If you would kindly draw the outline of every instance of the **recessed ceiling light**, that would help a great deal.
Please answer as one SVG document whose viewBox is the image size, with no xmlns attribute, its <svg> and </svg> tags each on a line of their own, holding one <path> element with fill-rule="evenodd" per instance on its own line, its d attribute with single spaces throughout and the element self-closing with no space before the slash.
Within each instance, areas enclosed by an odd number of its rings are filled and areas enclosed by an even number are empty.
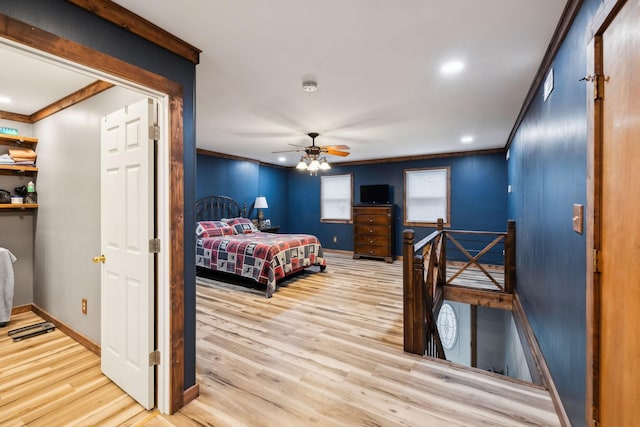
<svg viewBox="0 0 640 427">
<path fill-rule="evenodd" d="M 460 140 L 463 144 L 468 144 L 472 142 L 473 142 L 474 138 L 472 136 L 466 135 L 467 136 L 463 136 Z"/>
<path fill-rule="evenodd" d="M 0 95 L 0 103 L 6 103 L 4 104 L 11 103 L 11 99 L 9 97 L 3 96 Z"/>
<path fill-rule="evenodd" d="M 278 161 L 280 162 L 284 162 L 286 161 L 286 157 L 282 156 L 280 156 L 279 158 L 278 156 Z"/>
<path fill-rule="evenodd" d="M 464 68 L 464 63 L 461 61 L 449 61 L 451 62 L 444 63 L 441 67 L 441 72 L 444 74 L 450 74 L 459 72 L 463 70 Z"/>
</svg>

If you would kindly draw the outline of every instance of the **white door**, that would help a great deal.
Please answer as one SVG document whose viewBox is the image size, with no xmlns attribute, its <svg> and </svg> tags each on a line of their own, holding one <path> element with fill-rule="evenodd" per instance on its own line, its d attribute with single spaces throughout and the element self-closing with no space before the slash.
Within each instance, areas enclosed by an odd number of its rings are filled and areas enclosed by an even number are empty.
<svg viewBox="0 0 640 427">
<path fill-rule="evenodd" d="M 101 157 L 101 241 L 103 260 L 101 282 L 101 371 L 147 409 L 154 407 L 154 367 L 150 365 L 150 354 L 154 349 L 154 257 L 149 248 L 149 240 L 153 238 L 154 222 L 154 158 L 153 141 L 150 137 L 150 124 L 154 123 L 155 106 L 152 100 L 146 99 L 106 116 L 102 120 Z"/>
</svg>

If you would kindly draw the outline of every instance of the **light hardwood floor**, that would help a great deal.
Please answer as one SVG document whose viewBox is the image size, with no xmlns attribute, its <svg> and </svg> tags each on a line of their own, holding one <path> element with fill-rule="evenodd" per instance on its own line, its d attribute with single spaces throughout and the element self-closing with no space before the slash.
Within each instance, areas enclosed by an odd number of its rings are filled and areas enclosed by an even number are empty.
<svg viewBox="0 0 640 427">
<path fill-rule="evenodd" d="M 31 312 L 13 316 L 11 326 L 0 331 L 0 425 L 90 426 L 97 425 L 152 426 L 427 426 L 559 426 L 548 392 L 538 387 L 460 367 L 407 354 L 402 351 L 402 299 L 401 264 L 352 258 L 341 254 L 327 254 L 328 269 L 325 273 L 314 271 L 289 280 L 269 299 L 264 298 L 264 290 L 202 279 L 197 287 L 197 378 L 201 395 L 175 415 L 167 416 L 143 409 L 100 373 L 98 357 L 58 331 L 16 343 L 12 342 L 4 331 L 41 320 Z"/>
<path fill-rule="evenodd" d="M 58 330 L 39 336 L 15 342 L 7 335 L 9 330 L 44 321 L 32 312 L 13 315 L 9 326 L 0 330 L 0 426 L 90 426 L 94 425 L 117 426 L 134 426 L 144 422 L 147 418 L 154 415 L 153 411 L 147 412 L 100 372 L 100 358 Z"/>
<path fill-rule="evenodd" d="M 407 354 L 402 351 L 402 270 L 399 261 L 392 264 L 370 260 L 353 260 L 347 255 L 327 254 L 328 271 L 303 274 L 279 287 L 272 299 L 265 299 L 263 289 L 252 289 L 200 278 L 197 288 L 197 380 L 200 385 L 201 396 L 181 410 L 181 414 L 204 425 L 227 426 L 379 426 L 454 426 L 458 425 L 551 426 L 560 425 L 548 392 L 539 387 L 460 367 Z"/>
</svg>

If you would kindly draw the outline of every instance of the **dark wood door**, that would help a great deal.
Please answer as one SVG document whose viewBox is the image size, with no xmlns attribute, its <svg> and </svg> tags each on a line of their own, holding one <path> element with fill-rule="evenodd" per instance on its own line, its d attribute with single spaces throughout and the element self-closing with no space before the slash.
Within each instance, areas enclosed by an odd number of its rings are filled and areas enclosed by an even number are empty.
<svg viewBox="0 0 640 427">
<path fill-rule="evenodd" d="M 600 315 L 599 399 L 600 425 L 613 427 L 638 425 L 640 416 L 640 169 L 640 2 L 628 0 L 602 35 L 602 65 L 605 78 L 602 105 L 601 198 Z"/>
</svg>

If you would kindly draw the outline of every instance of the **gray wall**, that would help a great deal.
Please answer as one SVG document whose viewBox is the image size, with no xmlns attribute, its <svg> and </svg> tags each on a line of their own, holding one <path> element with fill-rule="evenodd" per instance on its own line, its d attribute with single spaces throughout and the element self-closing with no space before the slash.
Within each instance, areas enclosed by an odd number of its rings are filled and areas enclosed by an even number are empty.
<svg viewBox="0 0 640 427">
<path fill-rule="evenodd" d="M 33 210 L 23 211 L 4 211 L 0 212 L 0 246 L 9 250 L 17 257 L 17 261 L 13 264 L 15 278 L 13 307 L 33 303 L 33 230 L 36 214 Z M 13 195 L 15 187 L 25 185 L 31 180 L 35 180 L 33 176 L 24 176 L 0 175 L 0 189 L 10 191 Z M 0 126 L 18 129 L 19 135 L 32 137 L 32 125 L 23 123 L 0 119 Z M 6 153 L 10 147 L 0 145 L 0 154 Z"/>
<path fill-rule="evenodd" d="M 531 382 L 532 380 L 519 336 L 511 312 L 503 310 L 479 306 L 477 318 L 478 328 L 478 348 L 477 356 L 478 368 L 486 370 L 494 369 L 509 377 Z"/>
<path fill-rule="evenodd" d="M 35 259 L 33 301 L 38 306 L 95 342 L 100 344 L 100 267 L 90 261 L 93 256 L 100 254 L 100 117 L 143 98 L 143 94 L 116 87 L 34 124 L 34 135 L 39 138 L 37 153 L 39 171 L 36 186 L 39 204 L 35 229 L 34 254 Z M 81 298 L 88 299 L 88 315 L 81 314 Z"/>
<path fill-rule="evenodd" d="M 493 369 L 504 373 L 505 369 L 505 357 L 504 353 L 505 343 L 505 324 L 507 317 L 511 314 L 508 311 L 478 306 L 477 313 L 477 368 L 485 370 L 489 370 Z"/>
<path fill-rule="evenodd" d="M 509 315 L 506 319 L 505 325 L 505 348 L 504 352 L 505 364 L 505 374 L 511 377 L 525 381 L 532 382 L 531 374 L 524 353 L 520 339 L 518 334 L 513 316 Z"/>
</svg>

